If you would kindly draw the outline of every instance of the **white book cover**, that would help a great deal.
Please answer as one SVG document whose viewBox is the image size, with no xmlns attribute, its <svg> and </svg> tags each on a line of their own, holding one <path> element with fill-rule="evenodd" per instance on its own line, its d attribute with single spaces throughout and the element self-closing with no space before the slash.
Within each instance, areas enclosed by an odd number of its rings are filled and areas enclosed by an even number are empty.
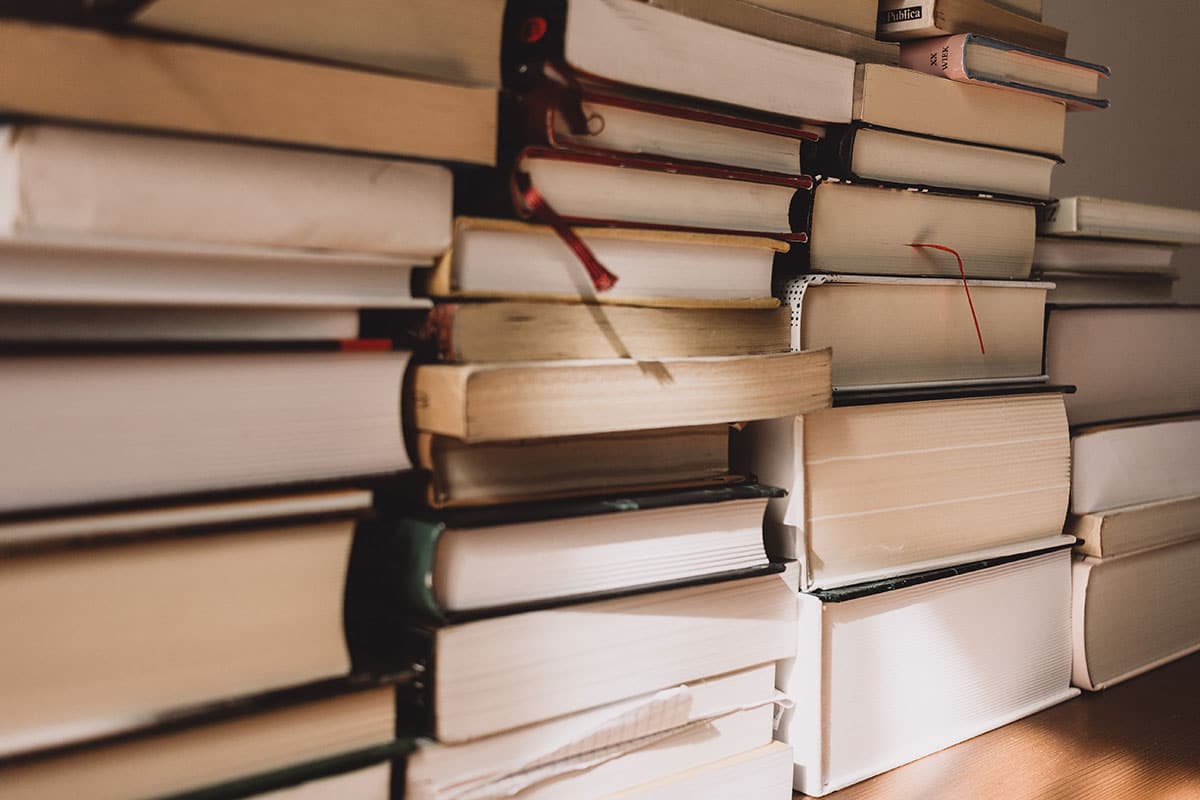
<svg viewBox="0 0 1200 800">
<path fill-rule="evenodd" d="M 779 736 L 795 748 L 794 788 L 818 797 L 1049 707 L 1079 693 L 1071 687 L 1071 620 L 1070 551 L 1062 549 L 970 572 L 836 602 L 802 593 L 797 657 L 784 674 L 784 689 L 795 699 L 796 706 L 784 715 Z"/>
<path fill-rule="evenodd" d="M 1080 430 L 1072 438 L 1072 478 L 1071 513 L 1080 514 L 1200 494 L 1200 417 L 1181 417 L 1138 424 L 1106 426 Z"/>
</svg>

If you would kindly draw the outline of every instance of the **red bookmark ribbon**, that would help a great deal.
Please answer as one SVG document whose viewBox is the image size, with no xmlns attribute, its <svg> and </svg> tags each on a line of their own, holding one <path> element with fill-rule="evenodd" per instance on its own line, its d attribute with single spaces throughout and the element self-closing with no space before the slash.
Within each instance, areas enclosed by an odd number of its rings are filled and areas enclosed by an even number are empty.
<svg viewBox="0 0 1200 800">
<path fill-rule="evenodd" d="M 604 266 L 586 244 L 573 230 L 570 226 L 549 204 L 537 189 L 533 187 L 528 174 L 521 172 L 516 172 L 513 177 L 521 201 L 531 214 L 535 218 L 551 227 L 559 237 L 572 251 L 585 268 L 597 292 L 609 291 L 617 283 L 618 277 Z"/>
<path fill-rule="evenodd" d="M 955 249 L 943 245 L 927 243 L 910 243 L 909 247 L 920 248 L 928 248 L 950 253 L 956 258 L 973 321 L 982 355 L 986 353 L 980 326 L 971 296 L 965 273 L 964 263 L 960 255 Z"/>
</svg>

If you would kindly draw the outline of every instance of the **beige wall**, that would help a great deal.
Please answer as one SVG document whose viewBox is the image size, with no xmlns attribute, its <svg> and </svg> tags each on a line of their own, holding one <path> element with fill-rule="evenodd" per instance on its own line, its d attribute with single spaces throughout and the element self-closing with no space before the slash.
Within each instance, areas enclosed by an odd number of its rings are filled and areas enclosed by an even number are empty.
<svg viewBox="0 0 1200 800">
<path fill-rule="evenodd" d="M 1087 194 L 1200 209 L 1200 0 L 1045 0 L 1044 21 L 1069 31 L 1068 56 L 1109 65 L 1113 74 L 1105 83 L 1113 107 L 1104 111 L 1068 114 L 1065 165 L 1055 168 L 1054 193 L 1060 196 Z M 1185 277 L 1180 281 L 1181 299 L 1200 303 L 1200 248 L 1188 248 L 1175 257 Z"/>
</svg>

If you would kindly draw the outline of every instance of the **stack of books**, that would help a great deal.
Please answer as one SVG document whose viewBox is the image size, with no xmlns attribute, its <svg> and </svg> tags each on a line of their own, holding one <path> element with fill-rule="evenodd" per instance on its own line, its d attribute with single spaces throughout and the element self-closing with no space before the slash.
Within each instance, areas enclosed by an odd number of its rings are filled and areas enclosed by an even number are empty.
<svg viewBox="0 0 1200 800">
<path fill-rule="evenodd" d="M 0 429 L 0 634 L 5 642 L 0 677 L 0 793 L 12 798 L 204 796 L 387 796 L 393 760 L 413 743 L 397 736 L 412 714 L 397 709 L 418 680 L 413 673 L 368 674 L 348 645 L 345 602 L 357 525 L 374 515 L 370 482 L 409 471 L 403 387 L 410 353 L 390 341 L 365 339 L 370 314 L 423 317 L 431 303 L 414 296 L 411 284 L 449 245 L 452 229 L 452 172 L 438 160 L 485 165 L 495 161 L 498 67 L 472 81 L 396 63 L 406 76 L 128 33 L 5 17 L 0 20 L 0 103 L 10 115 L 0 134 L 0 286 L 4 380 Z M 502 3 L 492 3 L 497 29 Z"/>
<path fill-rule="evenodd" d="M 506 80 L 500 169 L 462 172 L 453 243 L 426 287 L 436 303 L 425 330 L 431 361 L 412 370 L 413 417 L 426 509 L 413 509 L 400 495 L 357 540 L 365 570 L 351 587 L 350 605 L 375 615 L 353 638 L 380 647 L 378 669 L 419 669 L 428 679 L 423 737 L 406 761 L 405 790 L 408 798 L 672 796 L 789 796 L 791 749 L 774 741 L 775 663 L 796 651 L 796 571 L 768 558 L 761 536 L 765 506 L 782 492 L 729 469 L 729 424 L 815 411 L 830 405 L 829 351 L 790 353 L 788 312 L 770 292 L 773 257 L 803 237 L 790 212 L 811 188 L 800 164 L 801 142 L 815 135 L 799 117 L 848 117 L 853 61 L 748 35 L 636 1 L 575 0 L 566 4 L 511 4 L 505 26 Z M 823 74 L 826 92 L 776 91 L 756 72 L 767 67 L 779 82 L 788 68 Z"/>
<path fill-rule="evenodd" d="M 805 164 L 816 176 L 807 243 L 777 258 L 777 292 L 793 310 L 793 348 L 832 347 L 834 403 L 830 410 L 749 425 L 735 443 L 735 464 L 789 490 L 788 497 L 770 501 L 767 530 L 768 552 L 800 563 L 799 649 L 781 684 L 797 703 L 783 718 L 782 737 L 794 747 L 796 790 L 821 796 L 1076 695 L 1071 685 L 1071 539 L 1061 533 L 1071 486 L 1065 387 L 1047 381 L 1042 364 L 1047 284 L 1031 279 L 1038 209 L 1049 200 L 1051 170 L 1061 159 L 1066 111 L 1105 105 L 1095 97 L 1068 100 L 1044 78 L 1073 74 L 1076 94 L 1094 94 L 1102 68 L 1066 61 L 1044 25 L 986 2 L 950 3 L 904 4 L 908 24 L 901 35 L 888 3 L 881 4 L 879 38 L 900 38 L 903 69 L 881 64 L 858 65 L 851 123 L 825 126 L 823 138 L 805 144 Z M 998 53 L 1029 69 L 1020 85 L 1001 86 L 973 71 Z M 1058 67 L 1036 75 L 1051 60 Z"/>
<path fill-rule="evenodd" d="M 1200 648 L 1200 597 L 1189 574 L 1200 556 L 1200 466 L 1195 457 L 1200 448 L 1200 358 L 1194 345 L 1200 338 L 1200 309 L 1149 296 L 1142 287 L 1160 282 L 1142 275 L 1112 277 L 1109 268 L 1138 273 L 1167 267 L 1175 248 L 1200 243 L 1200 212 L 1088 197 L 1066 198 L 1048 209 L 1040 229 L 1048 252 L 1075 259 L 1078 272 L 1095 275 L 1092 303 L 1057 303 L 1048 314 L 1046 364 L 1052 380 L 1068 381 L 1079 387 L 1066 406 L 1072 429 L 1073 466 L 1071 507 L 1066 532 L 1079 538 L 1074 566 L 1074 683 L 1083 689 L 1102 689 Z"/>
</svg>

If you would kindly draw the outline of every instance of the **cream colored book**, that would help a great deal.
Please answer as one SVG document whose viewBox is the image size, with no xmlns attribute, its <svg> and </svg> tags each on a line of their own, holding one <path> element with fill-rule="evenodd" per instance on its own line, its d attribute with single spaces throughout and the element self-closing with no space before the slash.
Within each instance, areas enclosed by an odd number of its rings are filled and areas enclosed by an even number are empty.
<svg viewBox="0 0 1200 800">
<path fill-rule="evenodd" d="M 843 406 L 797 417 L 752 423 L 734 438 L 733 467 L 751 472 L 764 482 L 789 489 L 788 497 L 770 501 L 764 526 L 770 556 L 800 560 L 802 590 L 828 589 L 1032 549 L 1059 541 L 1069 493 L 1069 440 L 1062 394 L 1046 393 Z"/>
<path fill-rule="evenodd" d="M 23 610 L 0 619 L 6 655 L 0 662 L 0 675 L 7 687 L 0 725 L 0 753 L 26 752 L 139 729 L 170 712 L 344 675 L 352 666 L 343 631 L 343 598 L 356 519 L 371 505 L 369 492 L 343 491 L 77 514 L 0 524 L 0 605 Z"/>
<path fill-rule="evenodd" d="M 1086 196 L 1074 196 L 1060 199 L 1056 204 L 1046 209 L 1039 227 L 1039 232 L 1048 236 L 1112 238 L 1170 244 L 1200 244 L 1200 210 L 1179 208 Z"/>
<path fill-rule="evenodd" d="M 154 38 L 118 35 L 92 30 L 0 20 L 0 75 L 21 75 L 21 79 L 0 82 L 0 105 L 9 113 L 106 125 L 488 165 L 495 163 L 498 101 L 495 89 L 462 86 Z"/>
<path fill-rule="evenodd" d="M 514 221 L 459 217 L 455 222 L 453 244 L 431 275 L 429 293 L 440 298 L 532 299 L 691 308 L 724 307 L 770 308 L 779 304 L 771 295 L 773 255 L 789 250 L 786 243 L 769 238 L 655 230 L 581 227 L 574 230 L 606 268 L 617 276 L 617 285 L 602 293 L 595 292 L 581 262 L 549 226 L 526 224 Z"/>
<path fill-rule="evenodd" d="M 823 24 L 854 31 L 870 36 L 875 36 L 877 0 L 755 0 L 756 4 L 783 13 L 814 20 Z"/>
<path fill-rule="evenodd" d="M 1066 112 L 1064 105 L 1051 99 L 951 81 L 905 68 L 873 64 L 857 66 L 853 115 L 854 120 L 886 128 L 1058 157 L 1063 155 Z"/>
<path fill-rule="evenodd" d="M 826 407 L 830 404 L 829 350 L 775 355 L 678 359 L 644 362 L 626 359 L 417 366 L 413 383 L 414 422 L 419 430 L 474 442 L 575 435 L 739 421 L 794 415 Z"/>
<path fill-rule="evenodd" d="M 248 3 L 237 0 L 154 0 L 140 6 L 131 21 L 145 28 L 214 40 L 453 83 L 500 88 L 501 26 L 505 3 L 501 0 L 470 0 L 469 4 L 439 0 L 340 0 L 333 4 L 319 0 L 258 0 Z"/>
<path fill-rule="evenodd" d="M 899 189 L 827 181 L 819 184 L 814 192 L 808 258 L 812 271 L 855 274 L 865 272 L 884 275 L 958 277 L 961 273 L 957 261 L 951 253 L 910 246 L 915 243 L 934 244 L 954 249 L 961 257 L 967 277 L 1024 279 L 1030 276 L 1036 231 L 1036 215 L 1034 206 L 973 197 L 945 195 Z"/>
<path fill-rule="evenodd" d="M 1200 495 L 1200 416 L 1187 415 L 1154 420 L 1087 427 L 1075 431 L 1072 440 L 1072 513 L 1080 515 L 1158 501 Z"/>
<path fill-rule="evenodd" d="M 941 571 L 908 581 L 893 579 L 856 593 L 800 594 L 799 641 L 796 659 L 783 667 L 783 688 L 793 696 L 795 707 L 783 715 L 780 737 L 794 748 L 796 790 L 819 797 L 1047 708 L 1079 693 L 1072 688 L 1070 551 L 1062 548 L 1052 552 Z"/>
<path fill-rule="evenodd" d="M 1074 663 L 1073 678 L 1075 685 L 1088 690 L 1104 689 L 1200 649 L 1200 586 L 1194 578 L 1200 566 L 1200 538 L 1193 537 L 1183 542 L 1113 557 L 1076 556 L 1072 570 Z"/>
<path fill-rule="evenodd" d="M 1188 497 L 1152 502 L 1078 515 L 1070 515 L 1064 532 L 1080 539 L 1075 551 L 1085 555 L 1103 558 L 1121 555 L 1139 550 L 1171 544 L 1200 536 L 1200 494 Z"/>
<path fill-rule="evenodd" d="M 836 390 L 922 385 L 960 384 L 987 381 L 1032 381 L 1042 377 L 1043 324 L 1047 283 L 969 279 L 967 289 L 961 280 L 905 278 L 833 274 L 803 276 L 786 282 L 781 295 L 791 311 L 791 346 L 798 350 L 831 347 L 837 355 L 832 364 L 832 383 Z"/>
<path fill-rule="evenodd" d="M 790 747 L 781 742 L 776 741 L 762 747 L 643 785 L 613 796 L 612 800 L 675 800 L 682 797 L 691 800 L 735 800 L 746 797 L 761 798 L 765 800 L 790 800 L 792 796 L 792 752 Z"/>
</svg>

